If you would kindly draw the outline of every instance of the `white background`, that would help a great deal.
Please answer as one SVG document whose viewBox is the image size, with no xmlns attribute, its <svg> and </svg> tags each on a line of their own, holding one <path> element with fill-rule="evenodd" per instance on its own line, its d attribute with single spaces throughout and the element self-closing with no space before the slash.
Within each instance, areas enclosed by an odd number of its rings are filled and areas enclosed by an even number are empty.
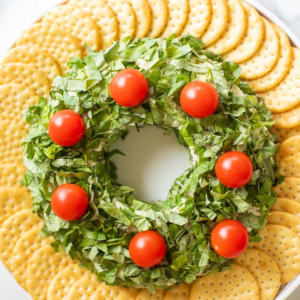
<svg viewBox="0 0 300 300">
<path fill-rule="evenodd" d="M 118 146 L 127 154 L 127 158 L 118 157 L 116 160 L 118 165 L 121 169 L 119 173 L 121 181 L 136 188 L 138 196 L 146 200 L 164 198 L 172 182 L 188 165 L 187 154 L 177 143 L 174 137 L 163 137 L 160 131 L 151 129 L 147 129 L 143 134 L 146 138 L 140 136 L 136 133 L 132 133 L 124 144 L 121 141 Z M 16 39 L 23 29 L 30 24 L 45 11 L 58 4 L 63 2 L 63 0 L 0 0 L 0 58 L 5 53 L 8 48 Z M 300 0 L 256 0 L 274 13 L 282 20 L 300 37 Z M 3 266 L 0 261 L 0 300 L 30 300 L 30 298 L 15 282 L 12 276 Z M 131 166 L 128 162 L 137 157 L 136 165 L 133 167 L 139 171 L 133 176 L 130 170 Z M 288 299 L 295 300 L 300 298 L 300 289 Z M 155 164 L 143 164 L 144 161 L 155 162 Z M 134 151 L 131 146 L 134 141 L 136 146 Z M 172 157 L 168 155 L 171 148 L 173 151 Z M 139 167 L 142 163 L 144 168 Z"/>
</svg>

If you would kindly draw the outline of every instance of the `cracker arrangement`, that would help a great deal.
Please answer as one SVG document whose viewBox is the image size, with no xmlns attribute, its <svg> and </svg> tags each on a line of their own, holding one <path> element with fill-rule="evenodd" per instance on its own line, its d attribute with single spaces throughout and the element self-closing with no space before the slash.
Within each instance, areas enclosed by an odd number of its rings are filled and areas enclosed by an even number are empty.
<svg viewBox="0 0 300 300">
<path fill-rule="evenodd" d="M 293 280 L 300 272 L 300 96 L 300 50 L 293 47 L 285 33 L 279 27 L 265 19 L 249 3 L 239 0 L 71 0 L 66 4 L 56 7 L 50 11 L 37 23 L 24 30 L 13 49 L 7 52 L 0 64 L 0 121 L 1 127 L 0 142 L 0 259 L 12 273 L 19 284 L 36 300 L 105 300 L 162 300 L 235 299 L 248 300 L 252 299 L 271 300 L 275 298 L 281 286 Z M 69 70 L 68 61 L 76 61 L 76 57 L 82 59 L 91 48 L 96 51 L 109 48 L 115 41 L 128 37 L 141 39 L 145 37 L 157 38 L 162 37 L 167 38 L 173 34 L 180 37 L 188 33 L 204 41 L 204 48 L 240 65 L 242 69 L 241 79 L 247 81 L 254 92 L 264 99 L 268 109 L 273 113 L 274 126 L 272 130 L 282 143 L 276 155 L 280 165 L 279 173 L 287 178 L 273 189 L 279 198 L 270 211 L 267 225 L 260 233 L 261 243 L 251 242 L 246 252 L 234 260 L 234 266 L 226 271 L 198 278 L 193 284 L 183 284 L 171 290 L 157 290 L 155 295 L 144 289 L 112 287 L 98 281 L 96 276 L 61 252 L 55 252 L 51 246 L 53 239 L 39 234 L 44 223 L 32 211 L 32 203 L 30 193 L 20 185 L 26 172 L 23 160 L 22 142 L 28 132 L 28 128 L 23 116 L 27 108 L 38 104 L 40 97 L 47 98 L 55 76 L 64 74 Z"/>
</svg>

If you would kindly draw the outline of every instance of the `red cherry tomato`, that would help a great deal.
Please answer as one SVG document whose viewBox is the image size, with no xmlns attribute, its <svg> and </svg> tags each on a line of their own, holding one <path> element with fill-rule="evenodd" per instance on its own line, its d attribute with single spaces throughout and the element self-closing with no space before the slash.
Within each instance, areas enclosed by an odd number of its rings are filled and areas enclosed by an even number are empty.
<svg viewBox="0 0 300 300">
<path fill-rule="evenodd" d="M 216 253 L 220 256 L 224 258 L 232 259 L 237 257 L 243 253 L 247 249 L 249 242 L 249 236 L 247 231 L 244 225 L 238 221 L 232 220 L 228 220 L 221 222 L 213 229 L 211 237 L 211 244 Z"/>
<path fill-rule="evenodd" d="M 129 247 L 129 251 L 131 259 L 133 260 L 135 264 L 143 268 L 149 268 L 153 267 L 161 262 L 165 256 L 167 249 L 166 244 L 164 240 L 161 235 L 154 231 L 147 231 L 141 232 L 135 235 L 135 236 L 131 241 Z"/>
<path fill-rule="evenodd" d="M 53 115 L 49 123 L 48 129 L 50 138 L 57 144 L 64 147 L 68 147 L 72 146 L 76 144 L 81 140 L 84 135 L 85 131 L 85 125 L 83 120 L 81 116 L 77 113 L 71 110 L 62 110 Z"/>
<path fill-rule="evenodd" d="M 182 91 L 180 97 L 180 102 L 183 110 L 189 115 L 195 118 L 205 118 L 213 114 L 216 110 L 218 106 L 219 102 L 219 97 L 217 92 L 213 86 L 205 82 L 198 81 L 194 81 L 186 85 Z"/>
<path fill-rule="evenodd" d="M 82 217 L 85 213 L 88 207 L 88 196 L 83 188 L 75 184 L 63 184 L 56 189 L 53 194 L 51 198 L 51 202 L 52 210 L 54 211 L 55 215 L 62 219 L 66 221 L 74 221 Z"/>
<path fill-rule="evenodd" d="M 148 95 L 149 87 L 147 80 L 143 74 L 139 71 L 135 69 L 128 68 L 121 71 L 115 75 L 110 85 L 110 90 L 111 96 L 119 105 L 127 107 L 133 107 L 138 105 L 142 103 Z"/>
<path fill-rule="evenodd" d="M 245 154 L 241 152 L 236 151 L 232 151 L 224 154 L 218 159 L 215 168 L 216 175 L 220 182 L 224 185 L 230 188 L 239 188 L 244 186 L 250 182 L 253 174 L 253 165 L 249 157 Z"/>
</svg>

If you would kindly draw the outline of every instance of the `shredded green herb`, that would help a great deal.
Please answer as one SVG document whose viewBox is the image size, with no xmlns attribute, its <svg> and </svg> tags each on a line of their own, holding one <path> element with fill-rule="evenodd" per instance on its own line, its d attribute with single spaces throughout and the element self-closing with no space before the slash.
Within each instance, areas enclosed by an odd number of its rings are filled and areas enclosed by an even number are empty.
<svg viewBox="0 0 300 300">
<path fill-rule="evenodd" d="M 203 42 L 189 35 L 180 38 L 128 40 L 116 43 L 106 51 L 92 52 L 82 60 L 74 58 L 69 62 L 70 72 L 62 77 L 56 76 L 48 99 L 41 98 L 38 104 L 28 109 L 24 117 L 30 125 L 30 131 L 24 142 L 24 161 L 28 169 L 24 179 L 26 185 L 32 191 L 34 210 L 45 222 L 42 234 L 55 236 L 55 241 L 52 245 L 56 251 L 63 250 L 97 275 L 99 279 L 110 285 L 121 285 L 146 288 L 152 292 L 156 289 L 171 287 L 182 282 L 191 283 L 199 276 L 228 269 L 233 262 L 216 255 L 210 244 L 210 234 L 216 223 L 224 219 L 237 219 L 247 226 L 251 241 L 259 241 L 258 230 L 265 226 L 270 208 L 276 201 L 276 194 L 271 188 L 280 181 L 275 156 L 277 147 L 276 138 L 270 131 L 272 124 L 272 115 L 265 105 L 239 77 L 241 70 L 239 66 L 203 49 Z M 125 138 L 130 128 L 142 129 L 147 126 L 154 126 L 164 129 L 167 133 L 174 132 L 180 144 L 189 151 L 191 167 L 175 180 L 165 201 L 145 202 L 135 196 L 132 188 L 118 184 L 116 167 L 110 160 L 113 155 L 123 154 L 117 150 L 109 150 L 119 138 Z M 150 87 L 149 95 L 142 105 L 132 108 L 121 107 L 110 97 L 109 85 L 114 75 L 123 68 L 136 68 L 146 76 Z M 216 113 L 205 119 L 194 119 L 185 114 L 179 103 L 180 92 L 185 85 L 194 80 L 207 81 L 218 90 L 220 103 Z M 239 189 L 230 189 L 221 184 L 215 176 L 214 168 L 217 158 L 231 149 L 246 153 L 251 158 L 254 168 L 252 180 L 247 186 Z M 89 194 L 89 209 L 83 218 L 74 222 L 63 221 L 54 215 L 50 203 L 51 195 L 58 186 L 65 183 L 75 183 L 83 187 Z M 128 246 L 136 232 L 149 229 L 159 232 L 165 239 L 168 249 L 165 259 L 155 268 L 143 269 L 134 264 L 129 255 Z M 70 109 L 82 114 L 87 129 L 83 140 L 74 147 L 64 148 L 53 143 L 47 132 L 48 123 L 53 114 L 62 109 Z"/>
</svg>

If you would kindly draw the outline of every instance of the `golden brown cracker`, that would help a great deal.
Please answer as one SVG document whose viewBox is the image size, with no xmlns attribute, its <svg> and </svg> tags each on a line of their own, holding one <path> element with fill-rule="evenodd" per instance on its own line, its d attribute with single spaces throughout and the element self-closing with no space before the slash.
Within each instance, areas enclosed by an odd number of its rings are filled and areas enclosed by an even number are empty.
<svg viewBox="0 0 300 300">
<path fill-rule="evenodd" d="M 192 285 L 190 284 L 180 284 L 180 285 L 171 290 L 168 290 L 165 295 L 163 300 L 172 300 L 176 299 L 185 300 L 190 300 L 190 293 Z"/>
<path fill-rule="evenodd" d="M 276 159 L 278 160 L 282 160 L 284 158 L 298 154 L 300 151 L 300 135 L 297 135 L 286 140 L 281 144 L 278 151 L 276 155 Z"/>
<path fill-rule="evenodd" d="M 100 287 L 98 287 L 97 291 L 92 295 L 91 300 L 136 300 L 136 298 L 139 292 L 139 290 L 134 288 L 127 288 L 119 286 L 107 286 L 106 284 L 102 283 Z"/>
<path fill-rule="evenodd" d="M 8 51 L 5 55 L 2 63 L 11 63 L 15 62 L 19 63 L 23 63 L 31 65 L 47 76 L 51 84 L 56 75 L 61 75 L 61 71 L 59 66 L 56 60 L 47 52 L 42 50 L 37 47 L 33 47 L 26 45 L 22 45 L 24 46 L 15 47 Z"/>
<path fill-rule="evenodd" d="M 52 24 L 42 23 L 37 23 L 32 25 L 23 31 L 17 42 L 18 46 L 26 45 L 36 47 L 45 51 L 49 53 L 58 63 L 63 73 L 66 73 L 69 69 L 67 64 L 72 57 L 78 57 L 82 58 L 83 53 L 83 49 L 78 40 L 66 31 L 62 30 L 61 28 L 57 27 Z"/>
<path fill-rule="evenodd" d="M 300 178 L 289 177 L 285 178 L 285 179 L 282 184 L 278 185 L 273 188 L 275 191 L 278 197 L 291 199 L 300 203 Z"/>
<path fill-rule="evenodd" d="M 275 134 L 277 136 L 279 141 L 282 142 L 291 137 L 298 135 L 300 135 L 300 126 L 299 126 L 292 128 L 285 129 L 277 128 L 273 126 L 271 130 L 271 132 Z"/>
<path fill-rule="evenodd" d="M 284 158 L 280 162 L 280 166 L 279 171 L 280 175 L 282 175 L 286 177 L 295 177 L 300 178 L 300 153 L 297 154 L 293 156 Z"/>
<path fill-rule="evenodd" d="M 201 299 L 206 300 L 211 299 L 226 300 L 230 299 L 231 300 L 237 299 L 235 300 L 260 300 L 260 293 L 259 286 L 254 276 L 246 269 L 238 265 L 233 265 L 231 269 L 221 272 L 209 275 L 203 277 L 199 277 L 192 285 L 190 300 L 197 300 Z"/>
<path fill-rule="evenodd" d="M 267 300 L 274 299 L 276 296 L 280 287 L 281 282 L 280 271 L 275 260 L 271 256 L 260 250 L 254 249 L 247 249 L 246 251 L 234 260 L 235 264 L 239 265 L 243 267 L 252 273 L 256 279 L 258 283 L 260 288 L 261 294 L 260 300 Z"/>
<path fill-rule="evenodd" d="M 217 41 L 212 44 L 205 49 L 211 51 L 217 54 L 223 54 L 230 51 L 236 47 L 239 43 L 243 37 L 247 27 L 247 18 L 245 10 L 242 4 L 237 0 L 227 0 L 227 4 L 228 14 L 227 24 L 225 30 Z"/>
<path fill-rule="evenodd" d="M 138 294 L 136 300 L 163 300 L 166 293 L 166 290 L 156 290 L 155 294 L 153 294 L 147 290 L 146 289 L 142 289 Z"/>
<path fill-rule="evenodd" d="M 275 204 L 271 207 L 271 211 L 276 211 L 285 212 L 296 216 L 300 218 L 300 203 L 297 203 L 296 201 L 285 198 L 278 198 Z"/>
<path fill-rule="evenodd" d="M 1 188 L 10 187 L 21 187 L 20 183 L 22 180 L 25 174 L 26 170 L 25 166 L 22 165 L 24 164 L 6 164 L 4 165 L 0 165 L 0 186 Z"/>
<path fill-rule="evenodd" d="M 149 31 L 147 35 L 147 36 L 151 38 L 155 38 L 159 36 L 161 34 L 165 27 L 167 23 L 168 17 L 168 11 L 167 0 L 163 0 L 159 1 L 155 0 L 148 0 L 149 6 L 150 4 L 151 14 L 151 19 L 152 19 Z"/>
</svg>

